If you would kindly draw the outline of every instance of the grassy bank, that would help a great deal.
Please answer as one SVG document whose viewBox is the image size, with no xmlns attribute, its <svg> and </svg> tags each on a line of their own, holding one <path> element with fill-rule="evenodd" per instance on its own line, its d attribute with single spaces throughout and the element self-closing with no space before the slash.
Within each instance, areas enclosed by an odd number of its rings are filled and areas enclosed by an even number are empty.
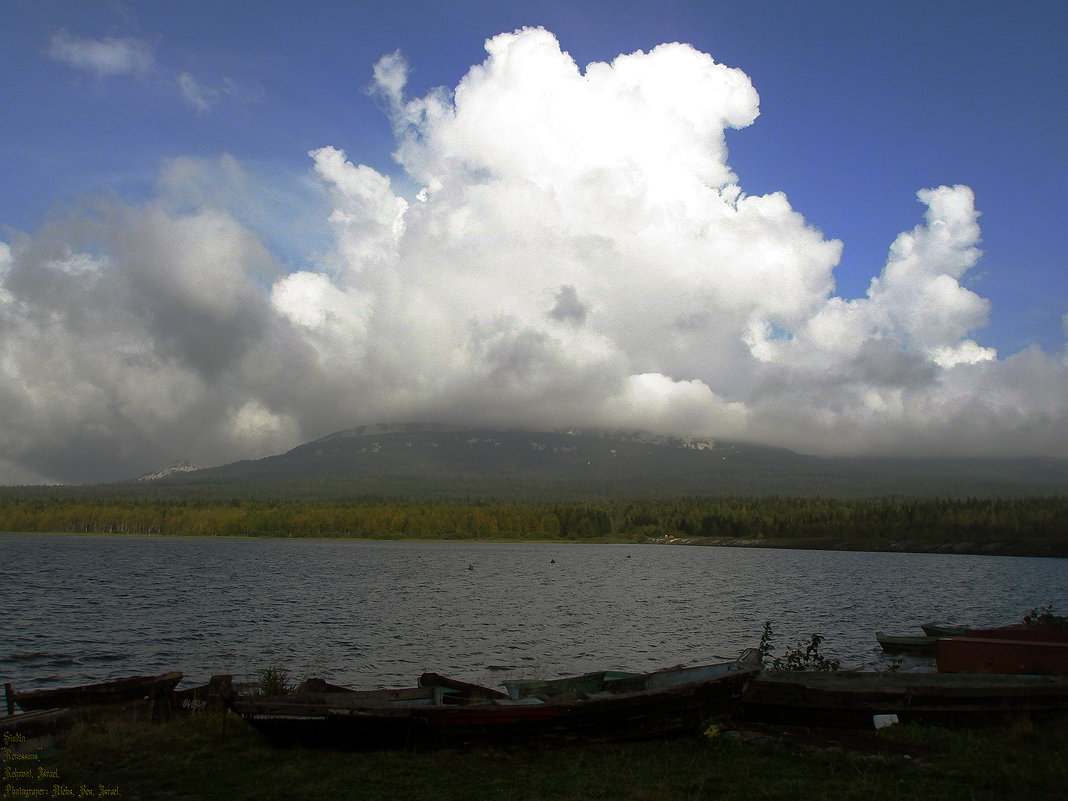
<svg viewBox="0 0 1068 801">
<path fill-rule="evenodd" d="M 40 754 L 40 765 L 52 778 L 35 781 L 4 781 L 7 786 L 21 789 L 66 787 L 77 796 L 82 786 L 95 798 L 148 799 L 260 799 L 384 799 L 470 799 L 480 801 L 535 799 L 608 799 L 628 801 L 687 799 L 896 799 L 1061 799 L 1068 784 L 1068 720 L 971 731 L 893 727 L 878 733 L 847 734 L 835 743 L 810 736 L 790 737 L 777 730 L 745 733 L 747 743 L 721 736 L 626 744 L 418 753 L 343 753 L 272 749 L 253 730 L 231 714 L 223 725 L 220 715 L 206 715 L 160 725 L 117 723 L 78 726 L 58 752 Z"/>
</svg>

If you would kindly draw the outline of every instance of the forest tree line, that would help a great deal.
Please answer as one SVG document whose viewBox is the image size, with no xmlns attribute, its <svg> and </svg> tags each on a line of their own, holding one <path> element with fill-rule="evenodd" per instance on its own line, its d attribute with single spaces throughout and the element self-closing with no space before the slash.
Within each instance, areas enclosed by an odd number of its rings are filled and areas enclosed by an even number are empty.
<svg viewBox="0 0 1068 801">
<path fill-rule="evenodd" d="M 433 501 L 276 501 L 236 499 L 230 501 L 166 500 L 116 500 L 24 498 L 0 500 L 1 531 L 112 534 L 398 538 L 627 540 L 632 541 L 671 537 L 707 541 L 740 540 L 807 540 L 953 542 L 1038 541 L 1068 543 L 1068 497 L 992 499 L 894 499 L 738 498 L 683 498 L 645 502 L 550 503 Z"/>
</svg>

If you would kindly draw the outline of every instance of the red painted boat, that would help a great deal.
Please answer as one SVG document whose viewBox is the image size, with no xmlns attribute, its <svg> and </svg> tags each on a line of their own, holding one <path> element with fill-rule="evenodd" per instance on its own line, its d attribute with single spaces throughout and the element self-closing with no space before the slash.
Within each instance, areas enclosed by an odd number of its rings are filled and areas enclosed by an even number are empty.
<svg viewBox="0 0 1068 801">
<path fill-rule="evenodd" d="M 956 673 L 831 671 L 802 672 L 792 671 L 770 671 L 762 673 L 750 683 L 741 704 L 745 719 L 765 723 L 821 727 L 872 729 L 875 716 L 896 715 L 900 722 L 954 726 L 1008 722 L 1024 717 L 1062 716 L 1068 713 L 1068 676 L 1000 675 Z"/>
<path fill-rule="evenodd" d="M 984 638 L 975 636 L 939 640 L 936 646 L 936 664 L 939 672 L 952 673 L 963 672 L 1009 674 L 1068 675 L 1068 642 L 1039 641 L 1002 638 Z"/>
<path fill-rule="evenodd" d="M 759 652 L 752 648 L 732 662 L 688 668 L 674 668 L 643 675 L 647 680 L 583 696 L 512 699 L 490 689 L 424 673 L 417 688 L 298 696 L 235 696 L 229 704 L 242 718 L 276 744 L 351 749 L 413 748 L 544 741 L 614 741 L 651 738 L 698 732 L 709 719 L 734 709 L 751 678 L 759 672 Z"/>
<path fill-rule="evenodd" d="M 964 632 L 965 637 L 989 639 L 1010 640 L 1038 642 L 1068 643 L 1068 628 L 1039 627 L 1018 625 L 1012 625 L 985 629 L 969 629 Z"/>
</svg>

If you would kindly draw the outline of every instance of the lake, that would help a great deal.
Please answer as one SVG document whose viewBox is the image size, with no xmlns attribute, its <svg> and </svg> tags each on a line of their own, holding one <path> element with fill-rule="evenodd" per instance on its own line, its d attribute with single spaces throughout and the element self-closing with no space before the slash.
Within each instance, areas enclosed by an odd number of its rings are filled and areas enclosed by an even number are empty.
<svg viewBox="0 0 1068 801">
<path fill-rule="evenodd" d="M 252 680 L 266 667 L 281 667 L 295 680 L 313 675 L 354 687 L 410 686 L 424 670 L 493 685 L 507 678 L 546 678 L 601 669 L 644 670 L 730 658 L 758 644 L 764 620 L 773 621 L 775 655 L 818 632 L 824 636 L 823 653 L 849 667 L 887 667 L 873 633 L 919 633 L 918 624 L 930 621 L 990 625 L 1017 622 L 1032 608 L 1052 604 L 1062 615 L 1068 604 L 1068 562 L 1055 559 L 933 554 L 871 553 L 645 545 L 372 542 L 337 540 L 98 537 L 0 534 L 0 678 L 25 690 L 97 681 L 127 675 L 182 670 L 187 685 L 202 683 L 213 673 L 234 673 L 236 681 Z M 905 669 L 923 668 L 923 660 L 908 660 Z"/>
</svg>

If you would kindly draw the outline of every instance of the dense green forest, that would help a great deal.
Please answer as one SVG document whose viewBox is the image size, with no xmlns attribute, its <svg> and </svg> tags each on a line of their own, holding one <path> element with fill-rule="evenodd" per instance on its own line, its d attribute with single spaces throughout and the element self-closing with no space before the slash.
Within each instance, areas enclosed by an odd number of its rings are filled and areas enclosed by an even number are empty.
<svg viewBox="0 0 1068 801">
<path fill-rule="evenodd" d="M 808 547 L 846 547 L 924 549 L 957 544 L 955 550 L 1068 555 L 1068 497 L 993 499 L 888 499 L 848 500 L 792 497 L 681 498 L 643 502 L 593 502 L 553 503 L 372 500 L 331 501 L 199 500 L 112 500 L 70 497 L 11 497 L 0 500 L 0 530 L 12 532 L 53 532 L 117 534 L 515 540 L 534 539 L 638 542 L 673 538 L 695 543 L 721 544 L 743 540 L 748 544 L 775 544 Z"/>
</svg>

